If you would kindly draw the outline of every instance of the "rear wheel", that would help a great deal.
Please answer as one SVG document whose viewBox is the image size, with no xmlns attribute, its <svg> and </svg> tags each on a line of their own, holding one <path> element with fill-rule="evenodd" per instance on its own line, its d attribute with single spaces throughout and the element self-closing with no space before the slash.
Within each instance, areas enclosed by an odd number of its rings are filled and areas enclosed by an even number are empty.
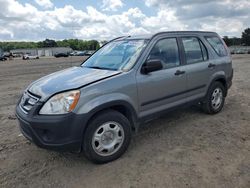
<svg viewBox="0 0 250 188">
<path fill-rule="evenodd" d="M 205 100 L 203 104 L 203 109 L 206 113 L 211 114 L 215 114 L 221 111 L 224 105 L 225 97 L 226 93 L 226 89 L 221 82 L 214 82 L 210 87 L 206 96 Z"/>
<path fill-rule="evenodd" d="M 129 122 L 127 118 L 122 114 L 116 111 L 112 110 L 108 110 L 101 113 L 94 117 L 92 121 L 89 124 L 85 133 L 84 137 L 83 146 L 84 152 L 87 158 L 92 161 L 96 163 L 106 163 L 114 160 L 118 158 L 125 152 L 129 145 L 131 138 L 131 127 Z"/>
</svg>

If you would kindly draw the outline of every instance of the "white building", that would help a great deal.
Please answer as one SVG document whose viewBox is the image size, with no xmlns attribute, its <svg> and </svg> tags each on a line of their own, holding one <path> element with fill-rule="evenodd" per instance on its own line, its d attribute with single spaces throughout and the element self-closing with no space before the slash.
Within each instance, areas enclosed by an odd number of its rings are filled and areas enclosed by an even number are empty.
<svg viewBox="0 0 250 188">
<path fill-rule="evenodd" d="M 73 50 L 69 47 L 52 47 L 48 48 L 44 48 L 30 49 L 20 49 L 10 50 L 11 53 L 16 54 L 22 54 L 22 55 L 26 54 L 42 56 L 53 56 L 58 53 L 71 53 Z"/>
</svg>

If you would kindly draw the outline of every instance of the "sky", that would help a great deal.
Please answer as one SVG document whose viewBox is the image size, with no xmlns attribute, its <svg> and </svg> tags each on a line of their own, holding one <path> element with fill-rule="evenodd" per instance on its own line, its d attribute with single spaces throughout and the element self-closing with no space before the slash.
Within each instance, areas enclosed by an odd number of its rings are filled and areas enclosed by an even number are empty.
<svg viewBox="0 0 250 188">
<path fill-rule="evenodd" d="M 240 37 L 242 32 L 245 28 L 250 27 L 250 0 L 155 0 L 87 0 L 0 0 L 0 41 L 39 41 L 47 38 L 58 40 L 73 38 L 88 40 L 92 39 L 101 40 L 109 40 L 118 36 L 131 35 L 150 34 L 162 31 L 195 30 L 214 31 L 218 33 L 222 36 L 236 37 Z"/>
</svg>

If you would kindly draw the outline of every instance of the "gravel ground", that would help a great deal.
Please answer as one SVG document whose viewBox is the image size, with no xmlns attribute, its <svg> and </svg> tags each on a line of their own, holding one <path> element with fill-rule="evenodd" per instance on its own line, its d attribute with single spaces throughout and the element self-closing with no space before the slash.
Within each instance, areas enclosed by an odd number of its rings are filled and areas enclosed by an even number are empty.
<svg viewBox="0 0 250 188">
<path fill-rule="evenodd" d="M 15 104 L 22 91 L 34 80 L 49 73 L 71 66 L 79 65 L 83 58 L 78 57 L 42 59 L 25 61 L 19 60 L 0 62 L 0 187 L 109 187 L 218 187 L 223 188 L 250 187 L 250 55 L 234 55 L 233 60 L 235 74 L 232 87 L 229 92 L 223 111 L 213 116 L 202 113 L 197 107 L 193 107 L 172 112 L 159 119 L 149 122 L 134 136 L 127 152 L 119 159 L 111 163 L 103 165 L 96 165 L 91 163 L 81 154 L 61 153 L 40 149 L 25 139 L 20 133 L 14 113 Z"/>
</svg>

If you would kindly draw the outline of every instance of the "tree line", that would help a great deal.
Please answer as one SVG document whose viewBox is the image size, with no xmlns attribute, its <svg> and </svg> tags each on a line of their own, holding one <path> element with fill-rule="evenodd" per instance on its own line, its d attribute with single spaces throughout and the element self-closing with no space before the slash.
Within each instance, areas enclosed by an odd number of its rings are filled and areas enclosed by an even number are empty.
<svg viewBox="0 0 250 188">
<path fill-rule="evenodd" d="M 56 47 L 69 47 L 73 49 L 74 50 L 96 50 L 101 47 L 100 46 L 99 42 L 96 40 L 90 40 L 88 41 L 76 39 L 67 39 L 59 41 L 52 40 L 50 39 L 45 39 L 47 40 L 36 42 L 0 42 L 0 48 L 4 51 L 9 51 L 15 49 L 37 48 Z M 241 38 L 234 37 L 232 38 L 227 37 L 229 36 L 224 36 L 223 38 L 225 42 L 228 46 L 239 45 L 241 45 L 250 46 L 250 28 L 246 28 L 242 33 L 242 34 Z M 102 41 L 101 43 L 106 43 L 106 41 Z"/>
<path fill-rule="evenodd" d="M 227 45 L 227 46 L 242 45 L 246 46 L 250 46 L 250 28 L 246 28 L 242 33 L 242 34 L 241 38 L 235 37 L 229 38 L 228 36 L 224 36 L 223 39 Z"/>
<path fill-rule="evenodd" d="M 52 40 L 50 39 L 45 39 L 47 40 L 36 42 L 0 42 L 0 49 L 4 50 L 5 51 L 9 51 L 15 49 L 25 49 L 30 48 L 32 49 L 37 48 L 56 47 L 69 47 L 73 49 L 74 50 L 97 50 L 100 46 L 98 41 L 96 40 L 90 40 L 88 41 L 76 39 L 67 39 L 59 41 Z"/>
</svg>

